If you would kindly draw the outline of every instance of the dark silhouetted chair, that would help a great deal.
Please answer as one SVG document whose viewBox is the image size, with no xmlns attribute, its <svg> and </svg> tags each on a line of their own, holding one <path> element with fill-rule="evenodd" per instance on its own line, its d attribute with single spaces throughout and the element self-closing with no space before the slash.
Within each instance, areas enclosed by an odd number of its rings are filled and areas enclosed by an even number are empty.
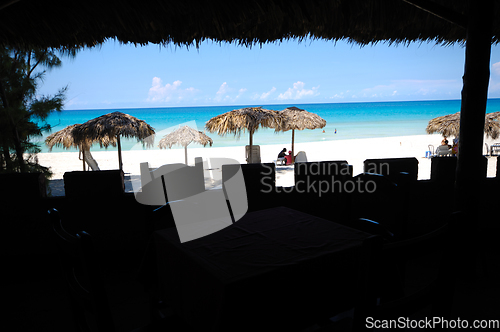
<svg viewBox="0 0 500 332">
<path fill-rule="evenodd" d="M 419 161 L 414 157 L 410 157 L 406 158 L 393 158 L 371 159 L 365 159 L 363 166 L 364 167 L 363 172 L 368 173 L 372 173 L 381 174 L 389 178 L 393 182 L 398 183 L 400 174 L 402 172 L 409 174 L 409 181 L 417 181 L 418 177 L 418 167 Z"/>
<path fill-rule="evenodd" d="M 360 217 L 362 221 L 368 219 L 378 223 L 397 238 L 405 235 L 408 227 L 409 201 L 408 173 L 399 173 L 399 183 L 397 184 L 392 181 L 386 176 L 380 174 L 366 173 L 362 173 L 352 178 L 352 187 L 350 195 L 351 199 L 351 214 L 352 228 L 360 224 Z"/>
<path fill-rule="evenodd" d="M 50 209 L 48 213 L 53 226 L 54 236 L 57 247 L 64 279 L 66 283 L 69 297 L 71 310 L 76 331 L 103 331 L 108 332 L 116 331 L 117 321 L 127 316 L 117 314 L 113 315 L 114 311 L 110 304 L 101 269 L 101 262 L 95 249 L 91 235 L 84 231 L 77 232 L 74 236 L 63 228 L 57 209 Z M 147 326 L 135 329 L 132 331 L 161 331 L 165 330 L 182 331 L 193 331 L 176 316 L 162 317 L 159 312 L 160 306 L 153 298 L 150 302 L 151 322 Z"/>
<path fill-rule="evenodd" d="M 359 283 L 357 301 L 354 312 L 353 330 L 357 331 L 370 328 L 366 322 L 367 317 L 374 319 L 398 319 L 398 317 L 409 317 L 413 314 L 421 314 L 426 308 L 430 308 L 430 314 L 425 314 L 426 317 L 441 317 L 449 320 L 453 301 L 454 287 L 454 267 L 455 243 L 452 239 L 452 231 L 458 222 L 460 213 L 455 213 L 444 226 L 416 237 L 390 243 L 383 243 L 381 238 L 377 236 L 371 237 L 365 241 L 359 271 Z M 387 283 L 396 273 L 396 282 Z"/>
<path fill-rule="evenodd" d="M 65 172 L 63 178 L 64 178 L 65 196 L 71 199 L 76 198 L 80 199 L 99 198 L 107 198 L 105 199 L 115 198 L 123 196 L 125 188 L 124 183 L 124 174 L 122 170 L 105 170 L 101 171 L 79 171 Z"/>
<path fill-rule="evenodd" d="M 438 317 L 449 320 L 451 316 L 455 290 L 456 273 L 458 268 L 457 250 L 461 240 L 457 237 L 464 222 L 462 212 L 457 212 L 449 215 L 445 224 L 438 228 L 421 235 L 393 242 L 387 242 L 377 235 L 372 236 L 363 241 L 363 245 L 358 257 L 357 284 L 354 308 L 330 318 L 330 320 L 322 323 L 333 331 L 357 331 L 373 329 L 369 322 L 396 321 L 401 317 L 413 319 L 421 319 L 425 317 Z"/>
<path fill-rule="evenodd" d="M 352 166 L 344 160 L 336 161 L 308 162 L 300 162 L 295 164 L 294 169 L 294 173 L 295 185 L 292 191 L 280 193 L 280 201 L 282 201 L 282 205 L 326 219 L 338 222 L 343 224 L 349 217 L 349 194 L 350 188 L 346 188 L 346 184 L 352 179 Z"/>
<path fill-rule="evenodd" d="M 273 200 L 276 190 L 275 182 L 276 174 L 275 163 L 258 163 L 256 164 L 228 164 L 222 165 L 222 170 L 223 190 L 226 182 L 241 168 L 242 173 L 245 185 L 248 203 L 248 211 L 255 211 L 273 207 L 275 203 Z M 226 197 L 230 200 L 231 200 L 231 197 Z"/>
</svg>

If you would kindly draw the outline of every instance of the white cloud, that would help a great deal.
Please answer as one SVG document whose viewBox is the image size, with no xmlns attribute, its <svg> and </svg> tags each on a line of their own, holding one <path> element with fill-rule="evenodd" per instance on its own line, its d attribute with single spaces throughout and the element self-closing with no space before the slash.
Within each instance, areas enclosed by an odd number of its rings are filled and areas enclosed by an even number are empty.
<svg viewBox="0 0 500 332">
<path fill-rule="evenodd" d="M 224 82 L 219 88 L 214 99 L 217 101 L 222 101 L 220 100 L 224 99 L 224 95 L 229 92 L 229 87 L 227 83 L 228 82 Z M 225 97 L 226 100 L 229 96 L 226 95 Z"/>
<path fill-rule="evenodd" d="M 184 89 L 180 87 L 182 83 L 180 80 L 174 81 L 172 84 L 168 83 L 162 86 L 162 80 L 158 77 L 154 77 L 152 80 L 152 85 L 149 91 L 147 101 L 151 102 L 172 101 L 179 101 L 196 93 L 198 90 L 192 87 Z"/>
<path fill-rule="evenodd" d="M 497 75 L 500 75 L 500 62 L 497 62 L 492 65 L 492 72 Z"/>
<path fill-rule="evenodd" d="M 239 88 L 238 94 L 235 99 L 238 99 L 241 95 L 247 91 L 247 89 L 245 88 L 241 88 L 240 90 Z"/>
<path fill-rule="evenodd" d="M 270 91 L 263 93 L 259 96 L 257 96 L 257 99 L 264 100 L 266 100 L 269 96 L 271 94 L 276 91 L 276 89 L 274 86 Z"/>
<path fill-rule="evenodd" d="M 311 88 L 310 90 L 304 89 L 305 83 L 300 81 L 297 81 L 297 82 L 293 84 L 293 88 L 289 88 L 286 92 L 280 94 L 277 98 L 279 100 L 295 99 L 294 100 L 300 99 L 307 96 L 315 96 L 319 94 L 320 93 L 316 91 L 319 89 L 319 86 Z"/>
<path fill-rule="evenodd" d="M 239 89 L 237 94 L 235 96 L 235 93 L 236 89 L 230 87 L 227 83 L 228 82 L 223 82 L 216 93 L 215 98 L 214 96 L 213 100 L 218 102 L 223 101 L 233 102 L 240 98 L 242 94 L 243 94 L 248 90 L 245 88 L 241 88 Z"/>
</svg>

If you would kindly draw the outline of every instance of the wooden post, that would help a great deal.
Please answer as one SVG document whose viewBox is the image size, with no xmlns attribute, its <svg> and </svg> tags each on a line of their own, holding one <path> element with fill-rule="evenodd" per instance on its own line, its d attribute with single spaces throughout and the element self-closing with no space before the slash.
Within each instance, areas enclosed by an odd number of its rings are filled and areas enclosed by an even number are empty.
<svg viewBox="0 0 500 332">
<path fill-rule="evenodd" d="M 185 151 L 185 164 L 188 165 L 187 149 L 187 144 L 185 147 L 184 145 Z"/>
<path fill-rule="evenodd" d="M 85 162 L 85 151 L 82 147 L 81 149 L 82 155 L 83 167 L 83 171 L 86 171 Z"/>
<path fill-rule="evenodd" d="M 252 163 L 253 161 L 253 154 L 252 152 L 253 148 L 252 150 L 253 142 L 253 132 L 251 131 L 250 130 L 249 147 L 249 161 L 246 163 Z"/>
<path fill-rule="evenodd" d="M 492 0 L 477 1 L 471 0 L 469 3 L 467 33 L 465 65 L 463 84 L 460 121 L 459 150 L 456 173 L 455 192 L 455 207 L 471 216 L 477 215 L 480 207 L 476 204 L 480 201 L 479 196 L 482 190 L 481 185 L 484 180 L 482 172 L 482 158 L 484 126 L 490 71 L 490 61 L 493 13 L 494 4 Z"/>
<path fill-rule="evenodd" d="M 292 150 L 291 148 L 292 153 L 291 160 L 293 165 L 295 161 L 294 145 L 294 129 L 292 129 Z"/>
<path fill-rule="evenodd" d="M 121 148 L 120 135 L 117 135 L 118 154 L 119 162 L 119 169 L 122 170 L 122 159 Z"/>
</svg>

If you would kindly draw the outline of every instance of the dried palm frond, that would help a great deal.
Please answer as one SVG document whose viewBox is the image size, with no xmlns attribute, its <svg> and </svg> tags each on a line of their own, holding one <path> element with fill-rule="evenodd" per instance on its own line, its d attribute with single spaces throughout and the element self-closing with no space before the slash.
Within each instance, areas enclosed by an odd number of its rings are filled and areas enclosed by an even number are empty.
<svg viewBox="0 0 500 332">
<path fill-rule="evenodd" d="M 202 132 L 194 129 L 188 126 L 184 126 L 166 135 L 160 140 L 159 145 L 160 149 L 166 148 L 170 148 L 176 144 L 186 147 L 188 145 L 193 142 L 201 144 L 205 147 L 208 143 L 211 147 L 214 141 L 208 136 Z"/>
<path fill-rule="evenodd" d="M 426 128 L 426 132 L 429 134 L 438 133 L 442 134 L 444 136 L 453 136 L 458 137 L 460 132 L 460 112 L 458 112 L 453 114 L 442 116 L 430 120 Z M 500 117 L 500 112 L 494 112 L 492 113 L 487 113 L 485 117 L 484 132 L 487 137 L 491 137 L 493 139 L 497 139 L 500 134 L 500 123 L 498 120 Z"/>
</svg>

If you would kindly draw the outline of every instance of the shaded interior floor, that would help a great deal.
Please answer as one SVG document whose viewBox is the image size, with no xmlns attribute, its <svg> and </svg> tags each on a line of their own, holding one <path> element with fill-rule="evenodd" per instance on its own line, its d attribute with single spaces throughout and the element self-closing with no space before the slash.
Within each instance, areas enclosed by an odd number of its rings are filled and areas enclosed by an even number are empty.
<svg viewBox="0 0 500 332">
<path fill-rule="evenodd" d="M 23 273 L 22 267 L 12 273 L 4 285 L 6 292 L 3 302 L 8 304 L 4 312 L 9 325 L 13 324 L 17 331 L 73 331 L 68 299 L 64 283 L 59 274 L 57 258 L 54 256 L 38 257 L 39 264 L 31 262 L 31 269 L 34 273 Z M 472 323 L 473 320 L 500 319 L 500 302 L 495 300 L 500 297 L 500 262 L 491 254 L 481 263 L 476 265 L 475 269 L 463 265 L 463 273 L 458 278 L 452 317 L 459 317 Z M 118 268 L 115 275 L 109 279 L 109 293 L 118 331 L 128 331 L 146 324 L 149 320 L 148 298 L 142 291 L 142 286 L 134 281 L 135 271 Z M 318 301 L 323 301 L 322 294 L 318 294 Z M 308 331 L 318 330 L 313 326 Z"/>
</svg>

